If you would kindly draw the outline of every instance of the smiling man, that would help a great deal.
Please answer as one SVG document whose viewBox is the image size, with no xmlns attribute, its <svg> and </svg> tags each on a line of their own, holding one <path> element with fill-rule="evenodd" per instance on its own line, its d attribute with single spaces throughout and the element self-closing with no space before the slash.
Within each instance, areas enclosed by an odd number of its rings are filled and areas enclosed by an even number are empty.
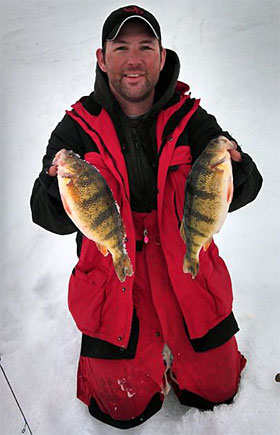
<svg viewBox="0 0 280 435">
<path fill-rule="evenodd" d="M 160 26 L 155 17 L 141 7 L 130 5 L 112 12 L 105 22 L 102 31 L 102 47 L 96 51 L 97 62 L 94 92 L 78 101 L 53 131 L 43 161 L 43 169 L 34 185 L 31 200 L 32 217 L 35 223 L 56 234 L 69 234 L 77 231 L 78 262 L 71 275 L 69 286 L 69 307 L 75 321 L 82 334 L 82 342 L 78 373 L 78 396 L 87 406 L 94 417 L 112 426 L 124 429 L 139 425 L 160 410 L 165 396 L 172 386 L 181 404 L 209 410 L 222 403 L 231 403 L 238 389 L 240 374 L 247 361 L 238 351 L 235 335 L 239 328 L 232 312 L 232 288 L 228 271 L 213 240 L 206 252 L 202 252 L 199 272 L 194 280 L 182 269 L 185 247 L 179 229 L 183 214 L 185 181 L 193 163 L 212 139 L 222 136 L 234 143 L 231 153 L 235 192 L 229 210 L 234 211 L 254 200 L 261 188 L 262 178 L 250 156 L 244 153 L 233 137 L 219 126 L 214 116 L 207 113 L 200 105 L 200 101 L 190 97 L 188 84 L 178 81 L 180 65 L 177 53 L 162 47 Z M 126 230 L 126 247 L 133 265 L 134 274 L 121 283 L 114 272 L 111 255 L 104 257 L 95 244 L 80 233 L 64 211 L 59 192 L 56 174 L 58 168 L 51 162 L 61 148 L 72 150 L 97 168 L 107 181 L 119 206 Z"/>
<path fill-rule="evenodd" d="M 117 35 L 114 39 L 106 41 L 103 49 L 97 49 L 97 57 L 98 63 L 102 71 L 106 73 L 108 77 L 110 90 L 115 97 L 124 112 L 128 115 L 141 115 L 149 110 L 152 106 L 154 99 L 155 87 L 158 81 L 160 73 L 163 69 L 166 57 L 166 50 L 162 48 L 159 41 L 149 26 L 144 22 L 138 19 L 132 18 L 122 27 Z"/>
</svg>

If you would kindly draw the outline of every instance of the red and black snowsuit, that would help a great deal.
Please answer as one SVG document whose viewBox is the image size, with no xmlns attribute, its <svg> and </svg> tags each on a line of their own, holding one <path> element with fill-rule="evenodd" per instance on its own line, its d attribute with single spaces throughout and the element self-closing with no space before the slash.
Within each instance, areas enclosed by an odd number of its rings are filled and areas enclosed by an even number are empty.
<svg viewBox="0 0 280 435">
<path fill-rule="evenodd" d="M 233 138 L 218 126 L 214 117 L 206 113 L 188 93 L 188 86 L 178 81 L 179 62 L 175 53 L 168 50 L 167 60 L 158 84 L 153 109 L 139 121 L 145 126 L 139 129 L 135 120 L 129 121 L 121 111 L 109 90 L 105 75 L 98 68 L 94 93 L 73 105 L 51 136 L 44 162 L 44 169 L 35 183 L 31 200 L 33 220 L 44 228 L 59 234 L 66 234 L 77 230 L 64 211 L 59 196 L 56 179 L 49 177 L 45 172 L 56 152 L 62 148 L 71 149 L 96 167 L 107 181 L 119 206 L 126 230 L 126 245 L 134 270 L 134 275 L 121 284 L 114 272 L 111 256 L 104 257 L 93 242 L 78 233 L 77 239 L 79 260 L 71 275 L 69 286 L 69 308 L 78 327 L 83 334 L 78 377 L 78 397 L 87 404 L 92 415 L 113 426 L 127 428 L 140 424 L 160 409 L 164 395 L 171 382 L 181 403 L 210 410 L 216 404 L 229 402 L 237 391 L 240 373 L 246 361 L 238 352 L 234 334 L 239 330 L 232 311 L 232 290 L 230 276 L 214 242 L 206 252 L 201 251 L 199 275 L 194 280 L 181 269 L 186 247 L 180 236 L 179 228 L 183 212 L 185 181 L 193 162 L 211 139 L 220 135 Z M 242 152 L 242 163 L 233 163 L 235 192 L 230 211 L 243 206 L 255 198 L 261 186 L 262 179 L 251 158 Z M 163 349 L 167 350 L 168 357 L 162 358 Z"/>
</svg>

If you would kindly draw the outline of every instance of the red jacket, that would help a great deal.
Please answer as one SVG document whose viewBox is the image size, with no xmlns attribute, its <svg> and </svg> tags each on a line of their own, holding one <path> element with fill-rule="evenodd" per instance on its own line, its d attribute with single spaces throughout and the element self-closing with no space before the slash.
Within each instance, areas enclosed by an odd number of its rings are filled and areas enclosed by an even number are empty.
<svg viewBox="0 0 280 435">
<path fill-rule="evenodd" d="M 181 100 L 176 104 L 160 112 L 157 121 L 156 135 L 158 151 L 161 150 L 158 168 L 158 216 L 159 234 L 171 282 L 184 316 L 187 334 L 193 343 L 199 344 L 201 339 L 211 337 L 212 332 L 220 329 L 230 317 L 231 323 L 230 332 L 226 333 L 225 341 L 238 330 L 236 323 L 232 318 L 232 290 L 230 276 L 214 242 L 210 246 L 207 252 L 201 251 L 200 258 L 200 268 L 198 276 L 193 280 L 190 274 L 184 274 L 182 267 L 186 247 L 179 233 L 179 225 L 182 218 L 184 205 L 184 191 L 186 178 L 191 168 L 191 156 L 188 144 L 176 147 L 176 142 L 193 114 L 200 104 L 197 99 L 191 110 L 183 116 L 165 144 L 161 143 L 163 130 L 171 116 L 181 108 L 190 96 L 184 94 L 188 89 L 187 85 L 178 82 L 177 88 L 182 92 Z M 124 284 L 119 281 L 114 271 L 111 255 L 104 257 L 93 242 L 84 237 L 79 260 L 69 284 L 69 308 L 79 329 L 88 336 L 103 340 L 116 346 L 126 348 L 130 337 L 133 309 L 133 286 L 134 276 L 126 278 Z M 97 117 L 86 111 L 80 101 L 72 106 L 74 110 L 67 112 L 85 131 L 94 141 L 100 152 L 88 152 L 84 158 L 98 169 L 108 183 L 119 206 L 126 230 L 127 240 L 126 247 L 133 265 L 135 264 L 135 253 L 136 245 L 135 234 L 130 206 L 129 187 L 126 165 L 112 120 L 104 108 Z M 176 170 L 168 170 L 174 165 Z"/>
</svg>

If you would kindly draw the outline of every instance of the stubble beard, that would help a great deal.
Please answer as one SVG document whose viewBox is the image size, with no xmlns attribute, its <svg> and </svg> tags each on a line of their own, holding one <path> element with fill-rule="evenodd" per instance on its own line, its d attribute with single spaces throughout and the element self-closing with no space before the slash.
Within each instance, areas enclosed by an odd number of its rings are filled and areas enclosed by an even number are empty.
<svg viewBox="0 0 280 435">
<path fill-rule="evenodd" d="M 133 86 L 129 86 L 124 83 L 122 79 L 118 80 L 112 80 L 111 83 L 112 86 L 119 95 L 126 101 L 134 103 L 138 103 L 145 100 L 147 98 L 153 93 L 155 88 L 156 82 L 154 83 L 148 78 L 150 77 L 145 76 L 145 81 L 138 89 L 133 89 Z"/>
</svg>

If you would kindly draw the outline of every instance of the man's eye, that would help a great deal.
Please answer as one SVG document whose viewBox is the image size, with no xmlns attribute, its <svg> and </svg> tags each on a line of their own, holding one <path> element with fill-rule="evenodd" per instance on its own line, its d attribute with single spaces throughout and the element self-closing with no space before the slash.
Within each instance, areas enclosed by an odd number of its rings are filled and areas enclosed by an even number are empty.
<svg viewBox="0 0 280 435">
<path fill-rule="evenodd" d="M 127 47 L 123 46 L 120 46 L 116 48 L 115 51 L 122 51 L 127 50 Z"/>
<path fill-rule="evenodd" d="M 142 46 L 141 49 L 144 50 L 152 50 L 152 47 L 150 46 Z"/>
</svg>

